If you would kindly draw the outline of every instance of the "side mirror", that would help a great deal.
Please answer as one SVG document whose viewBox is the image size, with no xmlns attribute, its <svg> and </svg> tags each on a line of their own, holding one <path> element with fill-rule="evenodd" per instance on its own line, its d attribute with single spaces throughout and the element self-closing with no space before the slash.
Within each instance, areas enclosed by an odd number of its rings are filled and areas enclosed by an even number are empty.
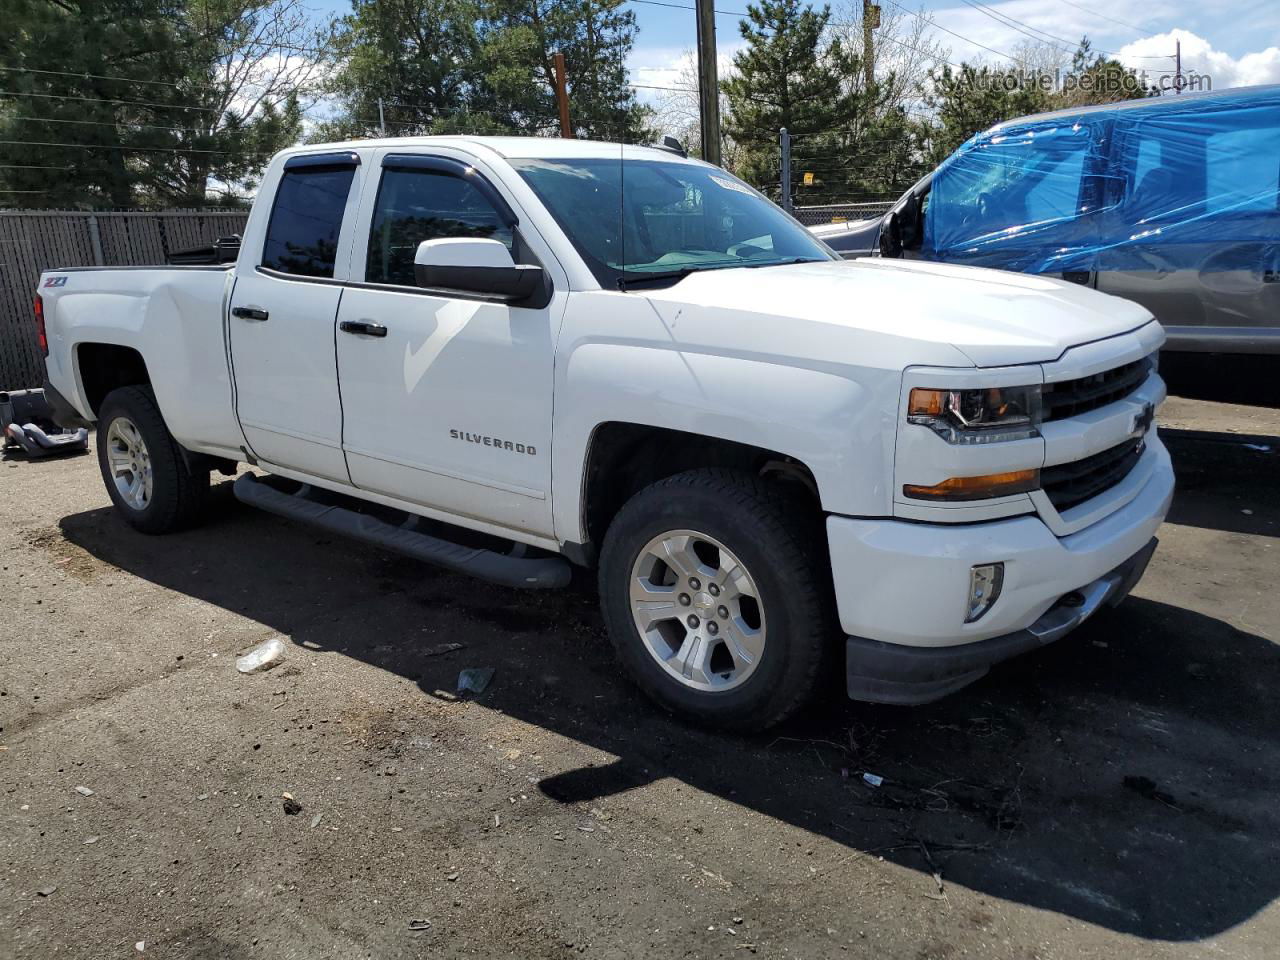
<svg viewBox="0 0 1280 960">
<path fill-rule="evenodd" d="M 920 244 L 922 230 L 921 201 L 913 194 L 907 198 L 901 209 L 900 220 L 900 239 L 904 249 L 917 249 Z"/>
<path fill-rule="evenodd" d="M 889 211 L 882 222 L 879 240 L 880 256 L 888 258 L 897 258 L 902 255 L 903 249 L 901 234 L 901 227 L 897 211 Z"/>
<path fill-rule="evenodd" d="M 500 241 L 486 238 L 440 238 L 421 242 L 416 250 L 414 265 L 416 283 L 419 287 L 484 295 L 508 302 L 526 301 L 545 290 L 545 274 L 540 266 L 515 264 L 508 250 Z"/>
</svg>

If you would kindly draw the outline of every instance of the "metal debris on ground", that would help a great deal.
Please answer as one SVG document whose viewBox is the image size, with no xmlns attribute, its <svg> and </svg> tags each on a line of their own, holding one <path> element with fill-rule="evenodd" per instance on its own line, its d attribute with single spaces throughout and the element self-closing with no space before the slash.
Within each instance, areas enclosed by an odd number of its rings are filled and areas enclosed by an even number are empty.
<svg viewBox="0 0 1280 960">
<path fill-rule="evenodd" d="M 873 787 L 880 787 L 883 783 L 883 777 L 869 772 L 863 772 L 862 777 L 864 782 Z"/>
<path fill-rule="evenodd" d="M 74 787 L 76 792 L 85 797 L 89 797 L 94 795 L 94 791 L 87 787 L 83 786 Z"/>
<path fill-rule="evenodd" d="M 459 674 L 457 688 L 457 693 L 471 692 L 478 695 L 484 692 L 491 682 L 496 672 L 495 668 L 470 668 L 462 670 Z"/>
<path fill-rule="evenodd" d="M 410 919 L 408 922 L 408 926 L 411 931 L 421 931 L 430 929 L 432 925 L 430 920 L 426 919 Z"/>
<path fill-rule="evenodd" d="M 286 646 L 284 640 L 279 637 L 275 637 L 260 644 L 236 660 L 236 667 L 239 672 L 245 674 L 250 674 L 267 670 L 281 663 L 285 658 Z"/>
<path fill-rule="evenodd" d="M 465 644 L 458 642 L 439 643 L 422 651 L 422 656 L 437 656 L 457 651 L 464 648 Z"/>
</svg>

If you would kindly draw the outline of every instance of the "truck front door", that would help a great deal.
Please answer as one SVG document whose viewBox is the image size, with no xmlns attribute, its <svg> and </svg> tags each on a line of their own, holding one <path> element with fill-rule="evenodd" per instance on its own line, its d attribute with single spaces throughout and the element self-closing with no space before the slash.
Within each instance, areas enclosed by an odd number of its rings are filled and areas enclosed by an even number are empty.
<svg viewBox="0 0 1280 960">
<path fill-rule="evenodd" d="M 269 464 L 345 483 L 350 482 L 341 446 L 341 418 L 335 357 L 334 324 L 343 289 L 335 274 L 343 238 L 343 224 L 353 220 L 358 191 L 352 189 L 359 161 L 355 153 L 292 156 L 284 165 L 264 231 L 251 224 L 239 262 L 229 317 L 229 339 L 235 384 L 237 415 L 253 455 Z"/>
<path fill-rule="evenodd" d="M 414 279 L 414 255 L 421 241 L 453 237 L 487 237 L 502 241 L 517 262 L 531 262 L 530 233 L 494 206 L 510 204 L 473 164 L 445 156 L 386 154 L 381 161 L 380 183 L 367 183 L 352 259 L 352 282 L 343 296 L 338 315 L 337 356 L 343 415 L 343 443 L 353 484 L 361 488 L 491 526 L 551 536 L 551 442 L 554 337 L 566 300 L 562 282 L 546 307 L 518 307 L 477 296 L 419 288 Z M 543 249 L 542 266 L 549 267 L 550 253 Z"/>
</svg>

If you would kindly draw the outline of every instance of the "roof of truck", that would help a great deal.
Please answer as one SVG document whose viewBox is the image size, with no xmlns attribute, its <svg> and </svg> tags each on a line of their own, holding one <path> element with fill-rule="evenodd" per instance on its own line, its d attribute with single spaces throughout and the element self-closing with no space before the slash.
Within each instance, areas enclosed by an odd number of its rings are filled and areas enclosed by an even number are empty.
<svg viewBox="0 0 1280 960">
<path fill-rule="evenodd" d="M 485 136 L 464 136 L 448 135 L 362 139 L 331 143 L 302 145 L 281 152 L 286 155 L 327 152 L 337 149 L 378 148 L 419 148 L 437 146 L 449 146 L 484 149 L 508 159 L 615 158 L 624 157 L 630 160 L 663 160 L 680 162 L 683 158 L 674 152 L 654 146 L 625 145 L 613 142 L 545 137 Z"/>
</svg>

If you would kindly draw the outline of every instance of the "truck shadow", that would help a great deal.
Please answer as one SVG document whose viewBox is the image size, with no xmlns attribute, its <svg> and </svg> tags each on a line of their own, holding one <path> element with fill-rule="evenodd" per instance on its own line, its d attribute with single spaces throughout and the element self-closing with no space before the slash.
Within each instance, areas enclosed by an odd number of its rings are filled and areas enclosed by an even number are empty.
<svg viewBox="0 0 1280 960">
<path fill-rule="evenodd" d="M 751 739 L 707 732 L 660 713 L 622 678 L 614 664 L 589 585 L 555 593 L 526 593 L 499 588 L 341 541 L 318 540 L 314 532 L 238 506 L 223 489 L 216 517 L 204 528 L 169 538 L 143 538 L 103 508 L 66 517 L 60 524 L 66 538 L 102 561 L 164 587 L 251 618 L 311 649 L 335 652 L 412 679 L 429 696 L 452 696 L 460 666 L 496 666 L 497 678 L 480 699 L 482 705 L 615 755 L 612 764 L 569 771 L 541 781 L 540 790 L 560 803 L 582 804 L 669 777 L 861 852 L 921 871 L 921 896 L 936 895 L 935 871 L 952 884 L 1138 936 L 1179 942 L 1213 936 L 1253 916 L 1280 895 L 1280 737 L 1280 649 L 1266 639 L 1181 607 L 1135 598 L 1055 646 L 1005 665 L 971 688 L 932 706 L 908 709 L 852 704 L 842 698 L 837 676 L 820 704 L 783 728 Z M 430 657 L 429 648 L 450 640 L 467 644 L 460 653 Z M 884 778 L 879 787 L 867 784 L 863 772 Z"/>
<path fill-rule="evenodd" d="M 1280 437 L 1178 429 L 1161 427 L 1159 434 L 1171 451 L 1177 482 L 1178 494 L 1168 518 L 1170 522 L 1229 532 L 1276 537 L 1280 535 Z"/>
</svg>

